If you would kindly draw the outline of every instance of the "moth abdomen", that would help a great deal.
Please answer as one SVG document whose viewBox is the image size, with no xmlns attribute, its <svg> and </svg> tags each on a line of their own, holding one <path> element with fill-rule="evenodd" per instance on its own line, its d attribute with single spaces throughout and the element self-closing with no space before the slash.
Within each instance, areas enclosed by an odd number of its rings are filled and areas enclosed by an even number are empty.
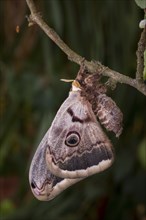
<svg viewBox="0 0 146 220">
<path fill-rule="evenodd" d="M 116 134 L 116 137 L 119 137 L 122 131 L 122 125 L 123 115 L 119 108 L 113 100 L 109 97 L 104 94 L 100 94 L 98 97 L 98 101 L 97 108 L 96 107 L 95 113 L 99 119 L 101 124 L 104 125 L 104 126 L 107 130 L 112 131 Z"/>
</svg>

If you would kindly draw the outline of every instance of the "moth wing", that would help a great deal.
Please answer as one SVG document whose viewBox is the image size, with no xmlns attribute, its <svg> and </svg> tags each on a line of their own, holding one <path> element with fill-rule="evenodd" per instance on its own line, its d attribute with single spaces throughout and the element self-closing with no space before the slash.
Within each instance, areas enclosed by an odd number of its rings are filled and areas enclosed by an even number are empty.
<svg viewBox="0 0 146 220">
<path fill-rule="evenodd" d="M 46 153 L 46 147 L 47 147 L 46 143 L 47 137 L 49 133 L 49 129 L 37 149 L 32 161 L 29 172 L 29 180 L 31 189 L 35 197 L 39 200 L 44 201 L 48 201 L 52 199 L 62 192 L 64 190 L 75 183 L 81 180 L 82 179 L 65 179 L 58 177 L 54 175 L 47 169 L 45 157 Z"/>
<path fill-rule="evenodd" d="M 81 96 L 80 91 L 75 92 L 71 92 L 69 96 L 60 108 L 50 128 L 50 131 L 47 142 L 46 157 L 46 161 L 48 169 L 55 175 L 64 178 L 84 178 L 91 175 L 102 171 L 110 167 L 113 162 L 114 156 L 112 146 L 110 141 L 103 131 L 96 119 L 89 102 L 85 98 Z"/>
</svg>

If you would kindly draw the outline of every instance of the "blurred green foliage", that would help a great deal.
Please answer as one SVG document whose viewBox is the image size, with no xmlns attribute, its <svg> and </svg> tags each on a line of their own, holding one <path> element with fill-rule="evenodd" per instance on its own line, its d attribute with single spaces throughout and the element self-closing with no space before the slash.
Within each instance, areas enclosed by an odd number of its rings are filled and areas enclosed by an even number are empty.
<svg viewBox="0 0 146 220">
<path fill-rule="evenodd" d="M 112 134 L 108 133 L 112 140 L 115 150 L 116 157 L 114 165 L 108 170 L 102 173 L 98 174 L 78 183 L 66 190 L 53 200 L 49 202 L 41 202 L 36 200 L 33 196 L 30 189 L 28 181 L 28 175 L 29 167 L 33 154 L 45 132 L 49 127 L 57 110 L 63 101 L 67 96 L 70 86 L 69 84 L 61 82 L 60 78 L 74 78 L 79 67 L 75 64 L 70 62 L 62 52 L 36 25 L 29 28 L 25 16 L 30 13 L 24 0 L 0 0 L 0 37 L 1 41 L 0 48 L 0 74 L 1 82 L 0 88 L 1 92 L 0 101 L 1 126 L 0 131 L 0 171 L 1 219 L 6 220 L 30 220 L 28 219 L 42 220 L 79 220 L 83 219 L 92 220 L 144 220 L 146 217 L 146 174 L 146 130 L 145 126 L 146 122 L 146 98 L 132 87 L 125 85 L 118 85 L 115 90 L 109 92 L 112 98 L 117 102 L 124 114 L 124 128 L 122 136 L 117 140 Z M 105 65 L 127 75 L 134 77 L 136 68 L 136 54 L 137 44 L 141 31 L 138 27 L 139 21 L 144 17 L 141 9 L 136 5 L 134 1 L 126 0 L 41 0 L 35 1 L 42 16 L 49 25 L 54 28 L 64 41 L 76 52 L 90 60 L 99 60 Z"/>
</svg>

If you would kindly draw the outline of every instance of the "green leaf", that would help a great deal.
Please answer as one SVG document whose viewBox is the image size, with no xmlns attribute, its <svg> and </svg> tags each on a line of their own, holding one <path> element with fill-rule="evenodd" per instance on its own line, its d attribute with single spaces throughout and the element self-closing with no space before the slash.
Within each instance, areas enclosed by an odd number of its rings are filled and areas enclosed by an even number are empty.
<svg viewBox="0 0 146 220">
<path fill-rule="evenodd" d="M 145 9 L 146 7 L 146 0 L 135 0 L 136 3 L 140 8 Z"/>
</svg>

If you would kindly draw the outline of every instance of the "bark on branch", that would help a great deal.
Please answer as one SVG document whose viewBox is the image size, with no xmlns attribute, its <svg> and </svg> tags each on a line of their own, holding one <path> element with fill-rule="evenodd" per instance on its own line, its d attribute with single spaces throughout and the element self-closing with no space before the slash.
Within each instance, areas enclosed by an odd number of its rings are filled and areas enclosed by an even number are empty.
<svg viewBox="0 0 146 220">
<path fill-rule="evenodd" d="M 37 11 L 34 3 L 33 0 L 26 0 L 26 1 L 31 13 L 29 17 L 30 21 L 31 22 L 36 23 L 46 34 L 63 52 L 67 55 L 68 59 L 80 65 L 84 59 L 84 64 L 87 69 L 92 73 L 99 72 L 104 76 L 106 76 L 110 78 L 117 83 L 120 83 L 127 84 L 135 88 L 140 92 L 146 96 L 146 86 L 142 80 L 140 76 L 142 75 L 142 68 L 137 68 L 137 73 L 135 79 L 132 78 L 113 70 L 103 65 L 99 62 L 95 62 L 86 60 L 86 59 L 75 52 L 69 48 L 55 31 L 50 27 L 47 24 L 43 19 L 39 12 Z M 138 49 L 139 51 L 139 46 Z"/>
</svg>

